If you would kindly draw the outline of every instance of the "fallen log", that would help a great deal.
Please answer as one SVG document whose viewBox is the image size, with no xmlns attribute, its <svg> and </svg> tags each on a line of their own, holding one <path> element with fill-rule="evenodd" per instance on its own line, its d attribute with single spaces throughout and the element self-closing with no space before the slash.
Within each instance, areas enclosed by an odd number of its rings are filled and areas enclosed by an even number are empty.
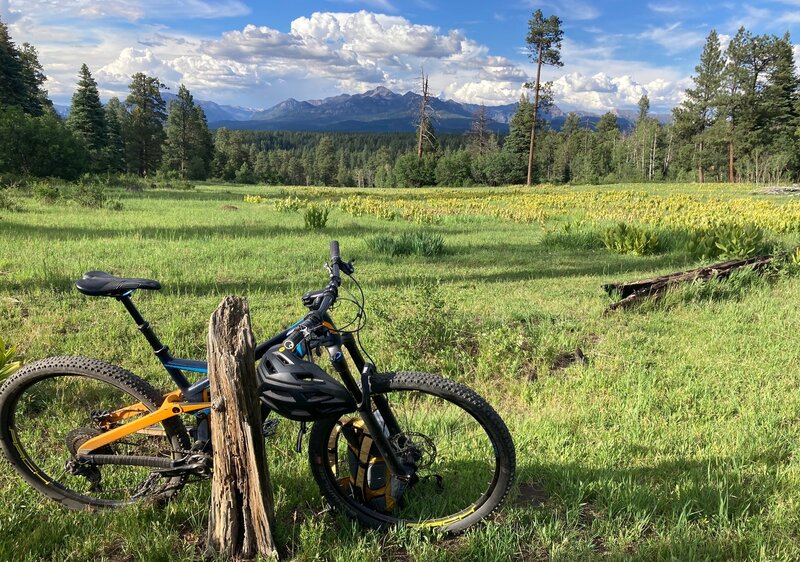
<svg viewBox="0 0 800 562">
<path fill-rule="evenodd" d="M 726 278 L 735 270 L 748 267 L 756 271 L 764 270 L 777 256 L 773 255 L 766 255 L 749 258 L 730 260 L 698 268 L 634 282 L 604 284 L 603 288 L 610 296 L 617 295 L 622 299 L 606 307 L 605 314 L 615 310 L 629 308 L 647 298 L 660 296 L 670 288 L 678 284 L 700 280 L 704 280 Z"/>
</svg>

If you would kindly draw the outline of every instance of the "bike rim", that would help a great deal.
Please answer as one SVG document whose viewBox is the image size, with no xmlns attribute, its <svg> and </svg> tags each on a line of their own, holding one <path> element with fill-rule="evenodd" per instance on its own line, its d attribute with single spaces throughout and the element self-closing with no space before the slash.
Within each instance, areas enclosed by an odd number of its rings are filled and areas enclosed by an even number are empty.
<svg viewBox="0 0 800 562">
<path fill-rule="evenodd" d="M 32 476 L 44 485 L 80 502 L 101 507 L 111 507 L 134 502 L 165 487 L 165 483 L 155 476 L 151 468 L 122 465 L 106 465 L 95 467 L 87 475 L 72 474 L 66 465 L 74 456 L 71 450 L 90 437 L 104 431 L 103 426 L 91 414 L 101 412 L 112 412 L 120 408 L 136 404 L 140 400 L 129 392 L 108 382 L 77 374 L 57 374 L 38 379 L 25 386 L 15 396 L 8 425 L 12 446 Z M 128 436 L 99 451 L 106 454 L 173 457 L 173 446 L 170 438 L 161 426 L 153 426 L 145 432 Z M 95 484 L 96 475 L 99 475 L 99 483 Z"/>
<path fill-rule="evenodd" d="M 417 472 L 418 481 L 404 492 L 398 505 L 391 511 L 382 510 L 381 498 L 365 501 L 362 489 L 355 485 L 357 478 L 357 466 L 353 462 L 353 456 L 348 457 L 348 442 L 342 435 L 336 436 L 334 447 L 329 447 L 326 473 L 333 483 L 339 487 L 346 501 L 359 511 L 386 524 L 400 523 L 410 527 L 436 528 L 451 525 L 473 514 L 488 500 L 498 481 L 500 473 L 498 450 L 484 425 L 472 414 L 461 406 L 445 398 L 417 390 L 397 390 L 385 395 L 404 435 L 427 446 L 422 436 L 433 442 L 435 449 L 435 457 L 432 463 Z"/>
</svg>

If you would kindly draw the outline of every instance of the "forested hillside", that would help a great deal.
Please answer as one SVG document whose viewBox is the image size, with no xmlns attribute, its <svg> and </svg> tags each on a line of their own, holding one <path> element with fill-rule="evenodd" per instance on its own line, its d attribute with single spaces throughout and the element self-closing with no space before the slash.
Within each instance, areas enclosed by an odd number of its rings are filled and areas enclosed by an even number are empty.
<svg viewBox="0 0 800 562">
<path fill-rule="evenodd" d="M 211 178 L 246 183 L 380 187 L 499 185 L 525 182 L 533 112 L 528 96 L 520 98 L 506 136 L 493 131 L 484 106 L 477 109 L 468 135 L 437 134 L 436 111 L 430 113 L 424 149 L 418 148 L 416 133 L 313 133 L 273 131 L 209 130 L 206 115 L 183 84 L 167 106 L 162 94 L 166 88 L 157 77 L 134 74 L 126 99 L 111 98 L 104 106 L 89 68 L 84 64 L 79 70 L 68 119 L 58 117 L 44 87 L 46 78 L 35 48 L 29 44 L 15 45 L 5 25 L 0 21 L 0 174 L 50 176 L 74 179 L 86 173 L 132 174 L 198 180 Z M 650 116 L 648 96 L 642 96 L 633 130 L 621 131 L 616 114 L 609 112 L 593 124 L 574 113 L 567 114 L 559 131 L 553 130 L 546 120 L 538 119 L 533 167 L 533 180 L 542 183 L 603 183 L 637 181 L 715 181 L 788 182 L 800 179 L 800 89 L 790 36 L 754 35 L 742 27 L 724 50 L 716 32 L 711 31 L 682 106 L 675 108 L 673 123 L 665 124 Z"/>
</svg>

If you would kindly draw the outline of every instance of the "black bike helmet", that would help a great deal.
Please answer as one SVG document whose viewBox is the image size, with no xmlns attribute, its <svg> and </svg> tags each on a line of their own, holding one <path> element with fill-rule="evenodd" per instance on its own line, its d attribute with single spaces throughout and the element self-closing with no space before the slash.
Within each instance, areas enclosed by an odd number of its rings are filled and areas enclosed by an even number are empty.
<svg viewBox="0 0 800 562">
<path fill-rule="evenodd" d="M 285 417 L 297 421 L 309 421 L 331 417 L 337 417 L 356 410 L 357 406 L 352 396 L 346 388 L 317 365 L 298 357 L 280 344 L 266 351 L 257 369 L 259 381 L 260 399 L 270 408 Z"/>
</svg>

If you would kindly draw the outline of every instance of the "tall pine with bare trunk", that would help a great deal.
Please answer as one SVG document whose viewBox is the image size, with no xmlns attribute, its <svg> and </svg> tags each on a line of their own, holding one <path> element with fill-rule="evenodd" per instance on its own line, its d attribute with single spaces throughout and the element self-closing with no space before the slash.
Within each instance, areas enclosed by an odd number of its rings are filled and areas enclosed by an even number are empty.
<svg viewBox="0 0 800 562">
<path fill-rule="evenodd" d="M 537 65 L 536 81 L 531 85 L 534 91 L 533 118 L 531 129 L 528 162 L 527 180 L 526 185 L 530 186 L 532 182 L 533 160 L 534 155 L 536 127 L 540 103 L 541 83 L 541 70 L 543 65 L 559 67 L 563 65 L 560 52 L 563 33 L 561 29 L 561 21 L 555 14 L 546 19 L 541 10 L 536 10 L 529 22 L 529 27 L 526 41 L 530 60 Z"/>
</svg>

